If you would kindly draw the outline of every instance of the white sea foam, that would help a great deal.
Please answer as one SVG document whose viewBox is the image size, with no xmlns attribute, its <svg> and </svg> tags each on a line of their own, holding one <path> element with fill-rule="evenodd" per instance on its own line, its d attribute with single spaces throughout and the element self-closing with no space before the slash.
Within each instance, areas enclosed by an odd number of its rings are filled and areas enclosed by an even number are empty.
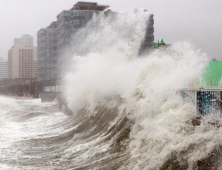
<svg viewBox="0 0 222 170">
<path fill-rule="evenodd" d="M 157 50 L 142 56 L 138 56 L 139 48 L 145 34 L 146 24 L 150 14 L 141 10 L 134 10 L 123 14 L 105 18 L 101 15 L 95 17 L 89 26 L 77 33 L 78 37 L 85 34 L 84 41 L 75 47 L 81 52 L 73 57 L 73 62 L 65 81 L 65 88 L 69 107 L 77 113 L 72 117 L 68 117 L 60 113 L 52 103 L 41 104 L 39 100 L 21 101 L 0 97 L 1 120 L 9 118 L 7 123 L 1 124 L 0 133 L 0 145 L 1 153 L 0 158 L 5 161 L 0 163 L 1 169 L 7 169 L 8 165 L 18 169 L 85 169 L 89 168 L 96 169 L 136 169 L 154 170 L 163 168 L 166 163 L 172 164 L 176 162 L 180 165 L 185 165 L 189 169 L 195 169 L 197 161 L 207 157 L 222 143 L 222 128 L 207 123 L 215 119 L 221 121 L 221 116 L 217 114 L 204 117 L 201 121 L 200 126 L 193 126 L 191 121 L 196 114 L 194 105 L 183 100 L 178 92 L 180 88 L 188 87 L 196 79 L 201 75 L 208 60 L 206 55 L 187 42 L 179 42 L 164 50 Z M 96 28 L 91 25 L 97 24 Z"/>
<path fill-rule="evenodd" d="M 201 76 L 208 61 L 206 54 L 195 48 L 196 47 L 188 42 L 177 42 L 167 49 L 163 50 L 158 50 L 138 58 L 137 54 L 140 43 L 144 34 L 146 17 L 138 21 L 139 16 L 126 15 L 128 22 L 123 22 L 122 17 L 118 22 L 118 16 L 114 25 L 104 22 L 105 29 L 99 30 L 99 33 L 93 33 L 86 42 L 92 40 L 99 43 L 99 49 L 97 45 L 90 47 L 93 52 L 80 56 L 74 56 L 72 70 L 68 75 L 66 79 L 66 92 L 68 99 L 69 107 L 75 111 L 85 108 L 94 110 L 99 104 L 107 105 L 107 100 L 118 95 L 123 100 L 122 107 L 128 111 L 128 118 L 135 122 L 131 128 L 129 149 L 131 154 L 130 163 L 123 168 L 136 169 L 158 169 L 164 165 L 170 158 L 174 159 L 181 165 L 188 165 L 188 169 L 193 169 L 196 165 L 196 161 L 205 158 L 222 143 L 221 128 L 217 128 L 207 123 L 209 118 L 203 118 L 201 125 L 196 127 L 191 124 L 192 118 L 196 115 L 194 106 L 190 103 L 185 102 L 178 93 L 179 89 L 189 87 L 192 82 Z M 132 41 L 126 38 L 130 36 L 128 29 L 132 25 L 126 25 L 130 23 L 134 23 L 136 29 L 133 30 L 133 35 L 142 35 L 134 37 Z M 145 15 L 140 11 L 139 15 Z M 107 35 L 101 38 L 100 35 Z M 103 48 L 100 52 L 101 44 Z M 128 36 L 124 36 L 127 32 Z"/>
<path fill-rule="evenodd" d="M 0 112 L 1 112 L 0 114 L 4 113 L 2 112 L 6 113 L 5 112 L 10 110 L 17 109 L 18 107 L 18 105 L 15 99 L 4 96 L 0 96 Z"/>
</svg>

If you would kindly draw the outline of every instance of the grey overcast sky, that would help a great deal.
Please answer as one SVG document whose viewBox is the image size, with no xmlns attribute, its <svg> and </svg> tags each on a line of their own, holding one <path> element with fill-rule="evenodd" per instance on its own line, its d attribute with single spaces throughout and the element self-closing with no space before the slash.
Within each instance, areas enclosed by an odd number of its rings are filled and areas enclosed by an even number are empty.
<svg viewBox="0 0 222 170">
<path fill-rule="evenodd" d="M 133 8 L 142 8 L 147 10 L 154 14 L 155 41 L 163 38 L 166 42 L 171 44 L 177 41 L 188 41 L 195 45 L 198 48 L 207 53 L 210 57 L 222 60 L 222 0 L 96 0 L 91 0 L 100 4 L 105 4 L 110 5 L 110 9 L 114 11 L 126 11 Z M 32 35 L 34 38 L 34 43 L 36 46 L 36 35 L 38 30 L 48 26 L 51 22 L 56 20 L 57 14 L 66 9 L 70 9 L 78 0 L 0 0 L 0 11 L 1 21 L 0 32 L 1 36 L 0 43 L 0 57 L 6 59 L 7 59 L 7 52 L 13 44 L 13 39 L 19 37 L 26 33 Z"/>
</svg>

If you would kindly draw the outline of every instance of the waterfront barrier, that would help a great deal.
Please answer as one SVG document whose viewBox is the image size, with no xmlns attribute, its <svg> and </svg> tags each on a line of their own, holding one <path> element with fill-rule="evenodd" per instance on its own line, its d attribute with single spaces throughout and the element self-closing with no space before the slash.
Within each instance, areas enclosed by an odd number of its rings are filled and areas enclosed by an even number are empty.
<svg viewBox="0 0 222 170">
<path fill-rule="evenodd" d="M 184 100 L 186 100 L 194 104 L 196 109 L 197 114 L 205 116 L 206 115 L 213 113 L 222 113 L 222 89 L 212 89 L 194 88 L 189 88 L 185 89 L 181 89 L 180 92 L 180 93 Z"/>
<path fill-rule="evenodd" d="M 54 92 L 51 92 L 47 93 L 40 93 L 41 102 L 43 103 L 44 102 L 53 102 L 56 98 L 58 94 L 59 93 Z"/>
</svg>

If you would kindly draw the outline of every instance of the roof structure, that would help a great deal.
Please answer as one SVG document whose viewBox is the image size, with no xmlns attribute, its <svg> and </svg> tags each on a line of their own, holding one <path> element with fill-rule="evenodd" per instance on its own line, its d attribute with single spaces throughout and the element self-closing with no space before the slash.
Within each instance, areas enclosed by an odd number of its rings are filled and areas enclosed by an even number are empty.
<svg viewBox="0 0 222 170">
<path fill-rule="evenodd" d="M 99 11 L 103 11 L 111 6 L 105 5 L 99 5 L 95 2 L 87 2 L 79 1 L 73 6 L 74 7 L 70 9 L 73 10 L 92 10 Z"/>
<path fill-rule="evenodd" d="M 51 23 L 47 28 L 57 28 L 57 22 L 55 21 Z"/>
</svg>

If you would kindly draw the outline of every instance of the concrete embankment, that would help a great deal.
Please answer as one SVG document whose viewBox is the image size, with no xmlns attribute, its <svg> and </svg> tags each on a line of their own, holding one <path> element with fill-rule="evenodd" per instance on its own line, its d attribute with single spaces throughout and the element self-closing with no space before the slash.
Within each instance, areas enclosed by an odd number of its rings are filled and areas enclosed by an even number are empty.
<svg viewBox="0 0 222 170">
<path fill-rule="evenodd" d="M 51 102 L 55 100 L 58 95 L 59 94 L 55 92 L 52 92 L 48 93 L 40 93 L 41 102 Z"/>
<path fill-rule="evenodd" d="M 49 93 L 42 93 L 40 94 L 41 102 L 51 102 L 56 100 L 59 106 L 59 109 L 65 114 L 69 116 L 74 114 L 73 113 L 71 110 L 72 109 L 69 109 L 66 99 L 61 93 L 51 92 Z"/>
</svg>

